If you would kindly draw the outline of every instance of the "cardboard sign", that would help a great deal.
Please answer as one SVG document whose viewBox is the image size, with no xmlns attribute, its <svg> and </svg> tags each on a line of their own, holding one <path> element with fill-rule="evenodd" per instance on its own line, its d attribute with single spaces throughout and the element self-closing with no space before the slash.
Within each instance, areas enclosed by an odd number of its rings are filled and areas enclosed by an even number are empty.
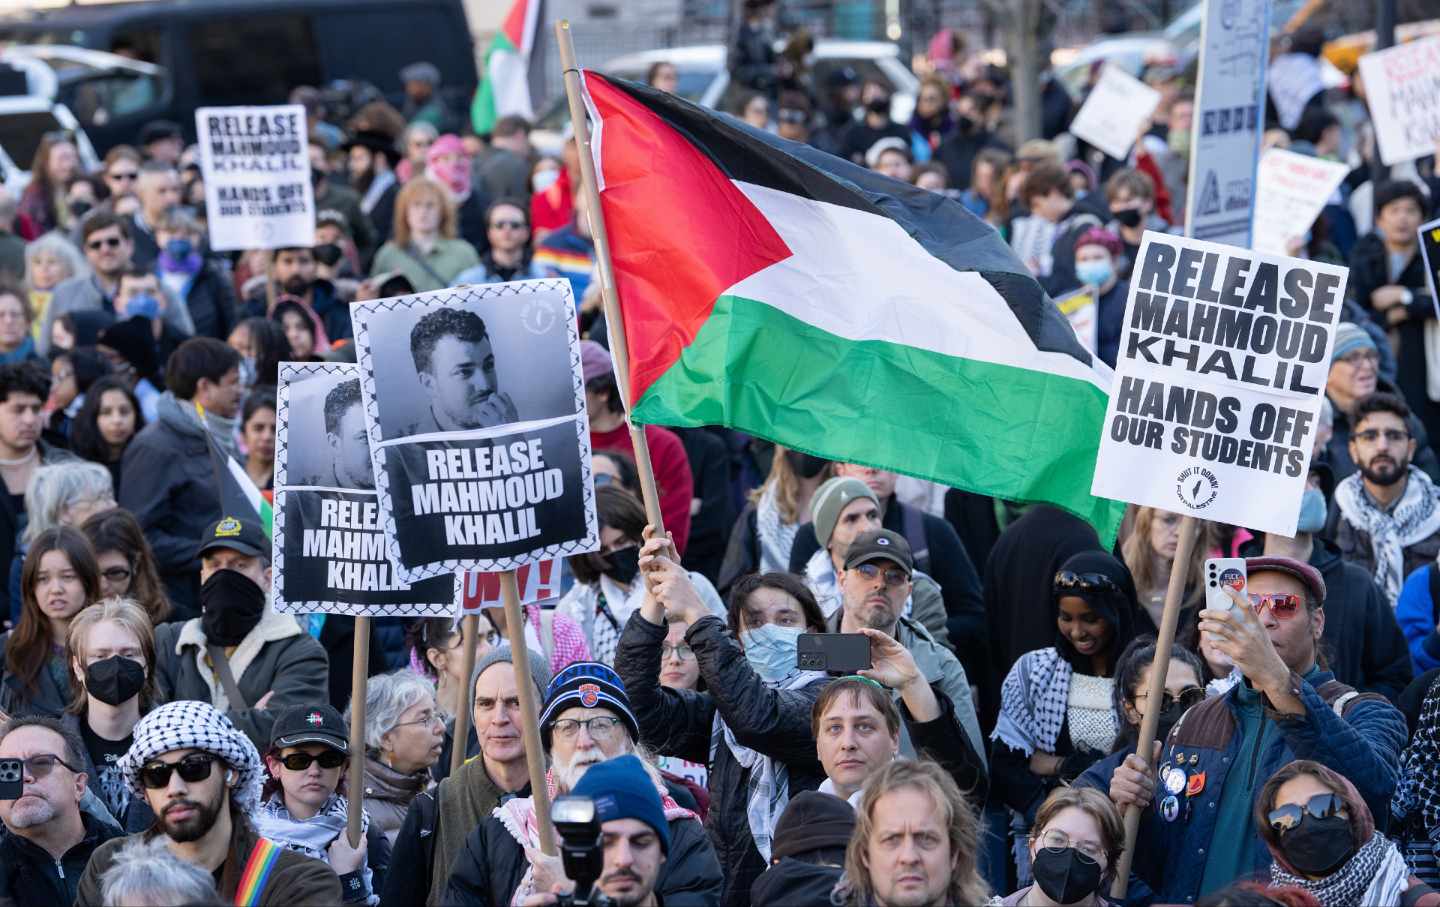
<svg viewBox="0 0 1440 907">
<path fill-rule="evenodd" d="M 1204 12 L 1186 206 L 1187 235 L 1243 247 L 1250 247 L 1257 164 L 1264 126 L 1268 51 L 1269 0 L 1207 0 Z"/>
<path fill-rule="evenodd" d="M 1440 218 L 1422 225 L 1419 229 L 1419 245 L 1431 296 L 1435 304 L 1438 318 L 1440 318 L 1440 293 L 1436 292 L 1440 284 Z"/>
<path fill-rule="evenodd" d="M 1136 262 L 1092 491 L 1096 495 L 1287 536 L 1294 536 L 1348 273 L 1343 267 L 1251 252 L 1224 245 L 1146 232 Z"/>
<path fill-rule="evenodd" d="M 1440 34 L 1361 56 L 1359 64 L 1372 121 L 1375 127 L 1381 161 L 1386 165 L 1394 165 L 1435 153 L 1437 139 L 1440 139 Z"/>
<path fill-rule="evenodd" d="M 567 280 L 536 280 L 464 287 L 355 304 L 352 309 L 363 400 L 382 522 L 398 577 L 408 582 L 458 571 L 496 572 L 515 569 L 538 560 L 598 550 L 599 536 L 590 466 L 590 444 L 573 293 Z"/>
<path fill-rule="evenodd" d="M 277 401 L 276 464 L 272 560 L 275 611 L 282 613 L 318 612 L 383 617 L 454 616 L 461 586 L 456 575 L 444 575 L 411 583 L 396 579 L 380 524 L 378 503 L 361 401 L 358 366 L 346 363 L 286 363 L 280 365 Z"/>
<path fill-rule="evenodd" d="M 1085 349 L 1094 355 L 1098 349 L 1098 293 L 1095 287 L 1083 286 L 1054 300 L 1055 304 L 1066 317 L 1080 342 Z"/>
<path fill-rule="evenodd" d="M 1126 159 L 1143 126 L 1160 101 L 1160 94 L 1116 65 L 1106 63 L 1099 79 L 1071 124 L 1070 130 L 1073 135 L 1098 148 L 1111 157 L 1122 161 Z"/>
<path fill-rule="evenodd" d="M 561 570 L 558 560 L 549 559 L 533 564 L 522 565 L 515 572 L 522 605 L 559 597 L 561 593 Z M 499 573 L 465 573 L 461 593 L 461 614 L 475 613 L 486 608 L 503 608 Z"/>
<path fill-rule="evenodd" d="M 1343 163 L 1324 160 L 1273 147 L 1261 157 L 1254 217 L 1254 231 L 1251 246 L 1255 251 L 1275 255 L 1288 255 L 1287 242 L 1304 236 L 1351 169 Z"/>
<path fill-rule="evenodd" d="M 313 246 L 315 242 L 315 205 L 310 174 L 306 117 L 301 105 L 201 108 L 196 111 L 197 134 L 206 196 L 206 214 L 211 249 L 217 251 Z"/>
</svg>

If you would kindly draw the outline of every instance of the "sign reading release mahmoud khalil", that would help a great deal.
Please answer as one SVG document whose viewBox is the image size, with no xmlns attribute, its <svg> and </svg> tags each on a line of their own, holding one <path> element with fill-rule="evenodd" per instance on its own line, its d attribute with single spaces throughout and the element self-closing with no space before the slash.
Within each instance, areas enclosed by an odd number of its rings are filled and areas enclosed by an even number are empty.
<svg viewBox="0 0 1440 907">
<path fill-rule="evenodd" d="M 352 308 L 363 399 L 381 517 L 397 576 L 408 582 L 454 571 L 503 571 L 540 559 L 597 550 L 598 536 L 574 300 L 568 280 L 542 280 L 458 288 L 357 304 Z"/>
</svg>

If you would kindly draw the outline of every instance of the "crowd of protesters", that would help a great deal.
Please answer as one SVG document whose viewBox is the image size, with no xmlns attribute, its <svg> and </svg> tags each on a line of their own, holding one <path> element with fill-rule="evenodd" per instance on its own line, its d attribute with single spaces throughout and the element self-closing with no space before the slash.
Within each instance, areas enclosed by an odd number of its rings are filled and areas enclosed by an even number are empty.
<svg viewBox="0 0 1440 907">
<path fill-rule="evenodd" d="M 1190 560 L 1179 564 L 1176 516 L 1132 506 L 1114 544 L 1059 508 L 987 498 L 716 428 L 645 428 L 666 532 L 648 526 L 595 276 L 595 251 L 573 138 L 556 157 L 537 153 L 524 118 L 504 116 L 479 136 L 443 106 L 434 65 L 407 66 L 404 110 L 376 100 L 344 122 L 328 122 L 313 89 L 296 89 L 312 116 L 309 150 L 318 214 L 314 245 L 222 255 L 208 249 L 202 173 L 178 126 L 152 122 L 87 174 L 70 137 L 46 136 L 21 198 L 1 192 L 0 344 L 0 596 L 0 759 L 22 760 L 20 795 L 0 802 L 0 905 L 151 903 L 545 905 L 574 890 L 563 862 L 542 853 L 509 634 L 524 633 L 530 661 L 518 675 L 538 704 L 548 794 L 593 797 L 601 826 L 596 887 L 618 904 L 1105 905 L 1121 857 L 1125 808 L 1142 813 L 1126 904 L 1440 905 L 1440 458 L 1440 360 L 1429 352 L 1435 308 L 1417 251 L 1416 227 L 1440 209 L 1440 178 L 1428 158 L 1379 179 L 1361 82 L 1327 89 L 1318 76 L 1319 38 L 1302 29 L 1280 47 L 1264 142 L 1352 166 L 1316 223 L 1295 225 L 1291 254 L 1350 266 L 1349 289 L 1295 538 L 1206 523 Z M 212 448 L 234 458 L 266 495 L 274 482 L 277 363 L 353 359 L 351 301 L 544 276 L 569 278 L 577 294 L 602 550 L 568 559 L 561 599 L 528 607 L 523 629 L 488 610 L 474 639 L 454 618 L 374 619 L 361 753 L 350 747 L 352 617 L 275 613 L 269 540 L 260 524 L 222 511 Z M 1098 288 L 1097 356 L 1114 365 L 1134 260 L 1144 231 L 1183 232 L 1195 96 L 1184 73 L 1152 65 L 1141 74 L 1162 101 L 1125 160 L 1112 159 L 1066 132 L 1082 100 L 1042 74 L 1043 137 L 1013 143 L 1010 76 L 941 33 L 908 123 L 892 121 L 892 87 L 842 67 L 812 79 L 802 35 L 777 52 L 773 3 L 748 0 L 730 61 L 741 121 L 947 197 L 996 229 L 1052 296 L 1086 285 Z M 796 666 L 802 633 L 863 634 L 872 667 L 842 678 Z M 1249 593 L 1227 611 L 1206 607 L 1201 564 L 1210 556 L 1247 558 Z M 1149 692 L 1165 589 L 1183 572 L 1180 626 L 1158 703 Z M 1141 720 L 1158 712 L 1156 752 L 1136 753 Z M 659 63 L 648 82 L 673 92 L 675 66 Z M 363 760 L 363 789 L 347 785 L 351 760 Z M 363 836 L 353 845 L 343 830 L 358 809 Z"/>
</svg>

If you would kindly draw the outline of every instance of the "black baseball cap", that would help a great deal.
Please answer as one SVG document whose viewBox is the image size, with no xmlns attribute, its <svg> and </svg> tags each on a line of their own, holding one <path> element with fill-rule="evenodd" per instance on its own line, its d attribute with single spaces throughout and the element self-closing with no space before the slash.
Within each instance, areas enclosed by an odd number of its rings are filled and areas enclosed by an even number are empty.
<svg viewBox="0 0 1440 907">
<path fill-rule="evenodd" d="M 903 568 L 908 575 L 913 573 L 913 556 L 910 546 L 904 537 L 893 531 L 883 529 L 868 531 L 859 535 L 852 543 L 844 561 L 844 568 L 848 570 L 863 563 L 878 559 L 886 559 Z"/>
<path fill-rule="evenodd" d="M 196 558 L 202 558 L 207 551 L 221 547 L 228 548 L 248 556 L 265 558 L 268 562 L 270 545 L 257 521 L 250 519 L 240 519 L 233 516 L 225 516 L 210 527 L 203 536 L 196 554 Z"/>
<path fill-rule="evenodd" d="M 280 714 L 273 726 L 271 738 L 271 749 L 278 749 L 309 743 L 320 743 L 348 755 L 348 729 L 340 713 L 329 704 L 293 707 Z"/>
</svg>

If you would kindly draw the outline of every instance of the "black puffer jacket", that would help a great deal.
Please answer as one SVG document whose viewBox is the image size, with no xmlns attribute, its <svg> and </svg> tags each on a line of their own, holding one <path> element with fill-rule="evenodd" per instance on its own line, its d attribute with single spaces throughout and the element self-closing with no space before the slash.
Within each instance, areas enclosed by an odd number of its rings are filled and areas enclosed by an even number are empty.
<svg viewBox="0 0 1440 907">
<path fill-rule="evenodd" d="M 442 903 L 447 907 L 507 907 L 525 874 L 528 863 L 523 849 L 498 818 L 489 816 L 467 836 L 464 847 L 456 857 Z M 683 818 L 669 821 L 670 848 L 656 882 L 655 890 L 666 907 L 713 907 L 720 897 L 721 870 L 703 828 L 697 819 Z"/>
<path fill-rule="evenodd" d="M 22 907 L 51 907 L 75 903 L 81 877 L 94 851 L 102 844 L 123 834 L 121 829 L 82 811 L 81 816 L 86 836 L 57 862 L 48 852 L 24 838 L 0 827 L 0 904 Z"/>
<path fill-rule="evenodd" d="M 704 763 L 709 761 L 712 731 L 717 710 L 740 743 L 784 764 L 788 767 L 790 795 L 817 788 L 826 776 L 818 760 L 810 719 L 812 706 L 829 679 L 824 678 L 795 691 L 772 691 L 752 669 L 722 620 L 709 615 L 695 622 L 686 633 L 708 692 L 673 690 L 659 686 L 660 648 L 668 628 L 648 622 L 638 611 L 627 622 L 618 645 L 614 666 L 624 682 L 645 744 L 658 753 Z M 749 905 L 752 884 L 766 866 L 753 840 L 746 813 L 749 771 L 740 765 L 728 747 L 720 746 L 710 767 L 708 780 L 711 806 L 706 826 L 724 874 L 723 905 Z"/>
<path fill-rule="evenodd" d="M 207 260 L 195 275 L 188 288 L 184 302 L 189 311 L 194 327 L 194 335 L 226 340 L 238 322 L 238 296 L 230 279 L 217 263 Z"/>
</svg>

